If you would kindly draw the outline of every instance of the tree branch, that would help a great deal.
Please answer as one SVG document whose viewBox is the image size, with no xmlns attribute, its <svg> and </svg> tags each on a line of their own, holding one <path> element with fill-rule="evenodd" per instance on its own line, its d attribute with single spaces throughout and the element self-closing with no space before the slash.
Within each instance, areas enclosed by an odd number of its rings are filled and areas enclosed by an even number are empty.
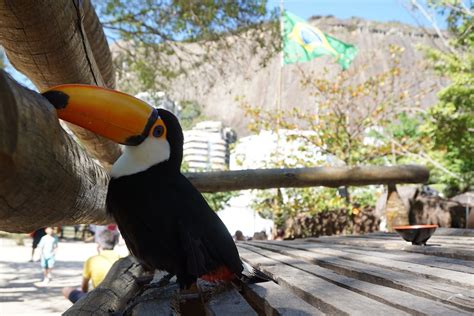
<svg viewBox="0 0 474 316">
<path fill-rule="evenodd" d="M 55 110 L 47 100 L 37 93 L 20 86 L 4 72 L 0 72 L 0 230 L 15 232 L 28 232 L 43 226 L 85 223 L 106 223 L 112 221 L 105 215 L 104 206 L 108 177 L 105 171 L 90 158 L 84 150 L 60 127 Z"/>
<path fill-rule="evenodd" d="M 12 65 L 31 79 L 38 89 L 42 90 L 58 84 L 75 83 L 93 84 L 113 88 L 114 80 L 111 57 L 102 28 L 92 7 L 88 0 L 82 1 L 52 1 L 42 0 L 34 1 L 22 0 L 14 1 L 0 0 L 0 43 L 3 47 Z M 120 147 L 112 142 L 74 125 L 70 125 L 71 129 L 79 138 L 88 151 L 107 166 L 113 163 L 120 155 Z"/>
<path fill-rule="evenodd" d="M 262 169 L 214 172 L 190 173 L 185 174 L 188 179 L 202 192 L 221 192 L 237 190 L 278 188 L 287 187 L 301 187 L 324 186 L 329 187 L 350 186 L 359 186 L 375 184 L 420 183 L 425 183 L 429 177 L 429 173 L 428 169 L 422 166 L 412 165 L 402 165 L 393 167 L 375 166 L 345 167 L 326 167 L 274 169 Z"/>
</svg>

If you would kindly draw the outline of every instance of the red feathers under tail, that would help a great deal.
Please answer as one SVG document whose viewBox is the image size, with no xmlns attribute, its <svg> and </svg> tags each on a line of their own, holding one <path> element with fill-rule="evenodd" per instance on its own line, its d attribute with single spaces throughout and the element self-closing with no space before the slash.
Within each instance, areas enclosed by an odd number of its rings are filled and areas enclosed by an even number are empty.
<svg viewBox="0 0 474 316">
<path fill-rule="evenodd" d="M 220 266 L 215 270 L 207 274 L 200 277 L 202 279 L 209 282 L 227 281 L 231 281 L 235 278 L 235 274 L 231 271 L 225 266 Z"/>
</svg>

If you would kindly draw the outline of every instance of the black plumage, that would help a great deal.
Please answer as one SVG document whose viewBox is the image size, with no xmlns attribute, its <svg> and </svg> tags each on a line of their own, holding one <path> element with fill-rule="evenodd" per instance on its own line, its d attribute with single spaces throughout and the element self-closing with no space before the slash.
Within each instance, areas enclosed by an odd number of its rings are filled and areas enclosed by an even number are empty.
<svg viewBox="0 0 474 316">
<path fill-rule="evenodd" d="M 224 267 L 237 276 L 241 275 L 243 268 L 235 243 L 225 226 L 200 193 L 180 172 L 183 152 L 183 133 L 178 121 L 174 115 L 167 111 L 159 109 L 159 114 L 166 126 L 167 132 L 166 138 L 170 145 L 170 159 L 157 164 L 144 171 L 134 174 L 111 179 L 107 196 L 107 210 L 115 219 L 130 251 L 149 269 L 165 270 L 176 275 L 181 288 L 188 287 L 199 277 L 210 274 L 220 268 Z"/>
</svg>

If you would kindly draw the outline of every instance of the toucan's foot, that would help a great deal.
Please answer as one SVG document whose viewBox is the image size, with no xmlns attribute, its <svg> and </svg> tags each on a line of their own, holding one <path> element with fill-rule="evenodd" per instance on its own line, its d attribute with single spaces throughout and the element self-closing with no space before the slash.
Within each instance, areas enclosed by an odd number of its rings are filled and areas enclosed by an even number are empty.
<svg viewBox="0 0 474 316">
<path fill-rule="evenodd" d="M 190 315 L 203 316 L 208 315 L 205 310 L 199 287 L 197 285 L 195 281 L 191 285 L 184 289 L 180 289 L 177 296 L 179 304 L 179 310 L 182 315 Z"/>
<path fill-rule="evenodd" d="M 200 293 L 198 286 L 197 286 L 196 282 L 194 283 L 192 283 L 189 287 L 182 289 L 179 290 L 179 296 L 184 299 L 191 299 L 198 298 Z"/>
<path fill-rule="evenodd" d="M 163 287 L 169 284 L 171 279 L 176 275 L 170 273 L 163 276 L 156 282 L 151 282 L 143 286 L 147 289 L 158 288 Z M 155 279 L 154 277 L 153 279 Z"/>
<path fill-rule="evenodd" d="M 171 279 L 173 278 L 174 274 L 167 274 L 163 275 L 163 272 L 157 272 L 157 273 L 149 275 L 142 276 L 137 278 L 136 281 L 140 288 L 136 294 L 131 301 L 132 304 L 136 302 L 134 301 L 141 302 L 140 298 L 143 294 L 149 290 L 162 288 L 168 285 Z M 163 276 L 156 283 L 152 281 L 157 277 Z M 139 303 L 134 304 L 135 305 Z"/>
<path fill-rule="evenodd" d="M 136 281 L 137 283 L 140 287 L 145 286 L 150 283 L 153 279 L 153 275 L 147 275 L 143 276 L 137 277 Z"/>
</svg>

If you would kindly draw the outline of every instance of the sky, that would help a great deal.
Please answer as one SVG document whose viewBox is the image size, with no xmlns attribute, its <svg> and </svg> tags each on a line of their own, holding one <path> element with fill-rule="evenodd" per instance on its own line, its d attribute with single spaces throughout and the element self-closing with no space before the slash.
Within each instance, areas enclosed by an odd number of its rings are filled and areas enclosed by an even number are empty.
<svg viewBox="0 0 474 316">
<path fill-rule="evenodd" d="M 397 21 L 416 26 L 422 25 L 426 27 L 431 25 L 429 21 L 414 11 L 410 10 L 410 0 L 283 0 L 285 9 L 305 19 L 309 18 L 316 15 L 333 15 L 338 18 L 347 19 L 353 17 L 358 17 L 366 19 L 384 22 Z M 280 7 L 280 0 L 268 0 L 268 6 L 271 8 Z M 441 28 L 445 28 L 445 23 L 439 15 L 436 20 Z M 424 3 L 424 0 L 420 0 L 419 3 Z"/>
<path fill-rule="evenodd" d="M 410 10 L 409 0 L 284 0 L 284 7 L 285 9 L 305 19 L 309 18 L 316 15 L 332 15 L 338 18 L 347 19 L 354 16 L 366 19 L 384 22 L 397 21 L 416 26 L 430 27 L 431 23 L 426 19 L 420 15 Z M 13 67 L 7 67 L 7 71 L 11 73 L 15 79 L 31 89 L 35 89 L 33 84 L 24 76 L 14 70 Z M 268 8 L 279 8 L 280 4 L 280 0 L 268 0 Z M 445 28 L 445 23 L 441 16 L 436 17 L 438 23 L 441 28 Z M 111 33 L 106 31 L 107 35 L 111 36 Z M 420 0 L 419 2 L 424 2 L 424 0 Z"/>
</svg>

